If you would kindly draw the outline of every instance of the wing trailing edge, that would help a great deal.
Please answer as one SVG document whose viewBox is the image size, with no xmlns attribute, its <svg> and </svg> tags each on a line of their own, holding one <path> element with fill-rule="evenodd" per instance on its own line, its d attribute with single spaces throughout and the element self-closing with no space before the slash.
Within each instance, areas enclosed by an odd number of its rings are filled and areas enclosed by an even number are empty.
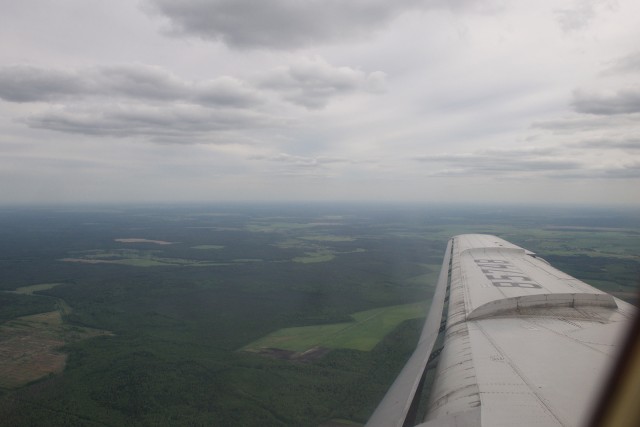
<svg viewBox="0 0 640 427">
<path fill-rule="evenodd" d="M 447 247 L 432 302 L 416 349 L 378 407 L 368 421 L 367 426 L 401 427 L 415 420 L 415 409 L 420 396 L 425 370 L 440 328 L 445 298 L 449 277 L 452 242 L 450 241 Z"/>
</svg>

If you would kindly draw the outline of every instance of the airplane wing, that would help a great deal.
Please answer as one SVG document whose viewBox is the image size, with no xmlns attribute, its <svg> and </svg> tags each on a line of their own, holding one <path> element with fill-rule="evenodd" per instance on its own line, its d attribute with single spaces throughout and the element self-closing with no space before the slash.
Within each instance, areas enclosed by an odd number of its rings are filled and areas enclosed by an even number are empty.
<svg viewBox="0 0 640 427">
<path fill-rule="evenodd" d="M 367 427 L 402 427 L 418 425 L 423 427 L 528 426 L 582 426 L 592 413 L 605 377 L 609 374 L 622 338 L 636 313 L 635 307 L 555 269 L 533 253 L 494 236 L 471 234 L 456 236 L 449 241 L 435 294 L 417 348 L 367 423 Z M 426 397 L 422 392 L 426 368 L 439 332 L 443 334 L 444 344 L 438 358 L 434 381 L 428 393 L 426 418 L 416 420 L 417 408 Z"/>
</svg>

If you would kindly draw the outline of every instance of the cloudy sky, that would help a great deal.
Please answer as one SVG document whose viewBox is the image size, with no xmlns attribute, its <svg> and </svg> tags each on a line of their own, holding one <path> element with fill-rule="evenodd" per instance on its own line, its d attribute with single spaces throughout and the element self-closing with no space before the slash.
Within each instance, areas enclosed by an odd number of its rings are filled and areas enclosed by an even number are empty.
<svg viewBox="0 0 640 427">
<path fill-rule="evenodd" d="M 0 204 L 28 203 L 277 200 L 333 200 L 451 202 L 640 203 L 640 3 L 636 0 L 499 1 L 449 0 L 109 0 L 0 0 Z"/>
</svg>

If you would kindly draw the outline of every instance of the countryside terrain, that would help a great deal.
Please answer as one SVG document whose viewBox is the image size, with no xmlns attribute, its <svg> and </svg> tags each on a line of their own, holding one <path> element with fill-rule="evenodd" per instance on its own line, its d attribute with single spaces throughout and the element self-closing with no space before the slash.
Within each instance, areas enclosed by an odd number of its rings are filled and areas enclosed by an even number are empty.
<svg viewBox="0 0 640 427">
<path fill-rule="evenodd" d="M 0 208 L 0 420 L 7 425 L 84 425 L 323 426 L 365 422 L 415 347 L 449 237 L 462 233 L 492 233 L 534 251 L 563 271 L 635 304 L 640 276 L 640 216 L 638 210 L 546 207 L 317 205 L 242 205 L 206 206 L 126 206 Z"/>
</svg>

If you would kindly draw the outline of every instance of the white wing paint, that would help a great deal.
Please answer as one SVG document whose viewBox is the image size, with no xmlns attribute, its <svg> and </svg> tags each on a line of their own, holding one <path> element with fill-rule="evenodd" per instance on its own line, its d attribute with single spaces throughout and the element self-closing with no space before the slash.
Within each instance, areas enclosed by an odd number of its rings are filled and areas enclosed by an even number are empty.
<svg viewBox="0 0 640 427">
<path fill-rule="evenodd" d="M 582 426 L 590 416 L 604 378 L 608 374 L 624 333 L 636 312 L 636 308 L 554 268 L 533 253 L 494 236 L 486 235 L 461 235 L 453 238 L 449 243 L 433 302 L 416 350 L 368 422 L 367 427 L 414 426 L 434 427 L 499 426 Z M 414 410 L 420 399 L 421 381 L 440 326 L 443 311 L 446 315 L 445 341 L 436 370 L 436 379 L 431 389 L 426 420 L 414 420 Z"/>
</svg>

